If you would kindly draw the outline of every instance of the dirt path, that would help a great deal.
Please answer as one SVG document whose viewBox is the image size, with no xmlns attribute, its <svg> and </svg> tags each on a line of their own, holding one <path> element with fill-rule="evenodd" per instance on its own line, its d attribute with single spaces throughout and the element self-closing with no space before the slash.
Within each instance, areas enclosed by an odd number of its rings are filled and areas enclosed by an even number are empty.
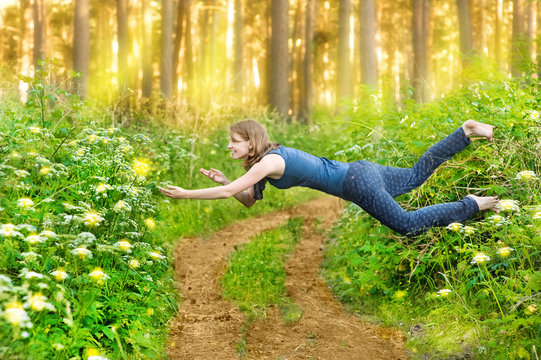
<svg viewBox="0 0 541 360">
<path fill-rule="evenodd" d="M 335 299 L 318 273 L 322 260 L 321 248 L 324 241 L 321 229 L 328 230 L 337 219 L 343 203 L 337 198 L 325 197 L 288 209 L 235 223 L 215 234 L 209 239 L 183 239 L 178 245 L 175 252 L 175 267 L 183 300 L 179 307 L 179 313 L 171 327 L 168 349 L 169 359 L 234 360 L 238 359 L 236 348 L 245 318 L 233 303 L 221 298 L 220 279 L 226 265 L 227 258 L 236 245 L 246 242 L 259 233 L 285 224 L 290 217 L 301 216 L 305 219 L 302 238 L 286 265 L 288 278 L 286 285 L 289 297 L 304 310 L 302 319 L 295 324 L 284 324 L 277 308 L 269 308 L 267 318 L 257 320 L 248 328 L 246 340 L 247 359 L 289 360 L 294 359 L 349 360 L 355 359 L 378 360 L 407 359 L 403 346 L 403 336 L 398 332 L 362 322 L 356 317 L 345 312 L 339 302 Z M 316 219 L 322 223 L 315 228 Z"/>
</svg>

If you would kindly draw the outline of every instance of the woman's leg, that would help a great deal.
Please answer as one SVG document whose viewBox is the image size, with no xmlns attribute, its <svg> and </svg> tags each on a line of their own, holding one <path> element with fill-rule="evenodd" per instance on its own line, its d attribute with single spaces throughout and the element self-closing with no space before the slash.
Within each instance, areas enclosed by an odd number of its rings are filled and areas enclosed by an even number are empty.
<svg viewBox="0 0 541 360">
<path fill-rule="evenodd" d="M 391 229 L 409 237 L 416 236 L 424 232 L 433 227 L 437 227 L 446 226 L 454 222 L 463 222 L 472 217 L 479 211 L 479 206 L 474 198 L 468 196 L 459 201 L 428 206 L 415 211 L 408 212 L 397 203 L 390 194 L 383 190 L 373 194 L 372 201 L 359 205 L 372 216 Z"/>
<path fill-rule="evenodd" d="M 344 183 L 344 199 L 353 202 L 362 208 L 375 218 L 390 228 L 406 236 L 416 236 L 435 226 L 445 226 L 453 222 L 463 222 L 471 217 L 481 210 L 496 210 L 497 197 L 478 197 L 471 195 L 457 202 L 447 203 L 425 207 L 415 211 L 408 212 L 399 205 L 384 187 L 381 171 L 381 166 L 365 161 L 359 161 L 351 164 Z"/>
<path fill-rule="evenodd" d="M 392 198 L 408 192 L 422 185 L 442 163 L 448 160 L 456 154 L 464 149 L 471 143 L 469 139 L 466 135 L 462 127 L 460 127 L 451 134 L 434 145 L 426 151 L 412 168 L 398 168 L 387 166 L 383 167 L 382 174 L 384 180 L 385 188 Z"/>
<path fill-rule="evenodd" d="M 436 168 L 459 152 L 466 148 L 471 142 L 469 137 L 474 136 L 480 136 L 485 137 L 492 142 L 493 126 L 477 122 L 472 120 L 468 120 L 459 128 L 451 134 L 434 145 L 426 151 L 412 168 L 398 168 L 386 166 L 381 169 L 386 191 L 393 197 L 406 193 L 422 185 L 432 174 Z"/>
</svg>

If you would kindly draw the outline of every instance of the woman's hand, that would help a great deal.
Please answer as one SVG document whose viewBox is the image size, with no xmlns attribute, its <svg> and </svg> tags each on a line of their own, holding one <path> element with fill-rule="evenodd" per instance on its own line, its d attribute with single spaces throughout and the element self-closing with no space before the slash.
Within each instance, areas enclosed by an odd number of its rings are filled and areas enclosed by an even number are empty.
<svg viewBox="0 0 541 360">
<path fill-rule="evenodd" d="M 187 194 L 188 196 L 187 190 L 184 189 L 176 186 L 172 186 L 168 185 L 167 186 L 168 189 L 163 189 L 165 188 L 158 187 L 159 191 L 166 196 L 167 196 L 174 199 L 184 199 L 188 198 Z"/>
<path fill-rule="evenodd" d="M 211 168 L 210 170 L 206 170 L 202 168 L 201 167 L 200 172 L 207 177 L 215 182 L 219 183 L 223 185 L 227 185 L 225 184 L 230 182 L 228 180 L 225 176 L 221 171 Z"/>
</svg>

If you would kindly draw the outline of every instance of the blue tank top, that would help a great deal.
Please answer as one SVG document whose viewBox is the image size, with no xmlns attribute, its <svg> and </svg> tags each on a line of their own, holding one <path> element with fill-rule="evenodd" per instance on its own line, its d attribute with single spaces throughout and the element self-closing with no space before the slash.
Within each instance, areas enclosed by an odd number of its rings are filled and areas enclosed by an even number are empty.
<svg viewBox="0 0 541 360">
<path fill-rule="evenodd" d="M 303 186 L 322 191 L 339 197 L 343 197 L 343 186 L 344 180 L 349 169 L 349 164 L 340 162 L 335 160 L 330 160 L 324 157 L 317 157 L 297 149 L 281 146 L 279 148 L 269 151 L 269 154 L 278 154 L 285 160 L 285 169 L 281 178 L 276 180 L 267 177 L 268 182 L 275 187 L 281 189 L 286 189 L 295 186 Z"/>
</svg>

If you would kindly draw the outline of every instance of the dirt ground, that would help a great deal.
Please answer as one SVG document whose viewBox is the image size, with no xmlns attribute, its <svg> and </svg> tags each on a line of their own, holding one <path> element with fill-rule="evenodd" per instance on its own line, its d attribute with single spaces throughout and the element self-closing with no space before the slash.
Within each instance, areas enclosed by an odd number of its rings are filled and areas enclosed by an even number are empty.
<svg viewBox="0 0 541 360">
<path fill-rule="evenodd" d="M 172 323 L 168 346 L 168 354 L 171 360 L 239 359 L 237 347 L 246 318 L 235 305 L 221 297 L 220 280 L 226 265 L 227 258 L 236 245 L 247 242 L 259 233 L 285 224 L 289 218 L 301 216 L 305 219 L 302 238 L 286 264 L 287 279 L 286 284 L 288 295 L 304 311 L 301 320 L 292 324 L 284 323 L 277 307 L 271 307 L 267 312 L 267 317 L 258 319 L 249 325 L 246 335 L 246 359 L 290 360 L 295 359 L 344 360 L 408 359 L 403 346 L 404 337 L 399 331 L 366 323 L 355 316 L 346 312 L 330 291 L 318 273 L 322 260 L 322 248 L 325 238 L 323 232 L 329 229 L 338 218 L 343 202 L 337 198 L 325 197 L 288 209 L 237 222 L 216 233 L 208 239 L 197 238 L 183 239 L 178 243 L 175 253 L 175 269 L 178 276 L 179 289 L 183 298 L 177 317 Z"/>
</svg>

